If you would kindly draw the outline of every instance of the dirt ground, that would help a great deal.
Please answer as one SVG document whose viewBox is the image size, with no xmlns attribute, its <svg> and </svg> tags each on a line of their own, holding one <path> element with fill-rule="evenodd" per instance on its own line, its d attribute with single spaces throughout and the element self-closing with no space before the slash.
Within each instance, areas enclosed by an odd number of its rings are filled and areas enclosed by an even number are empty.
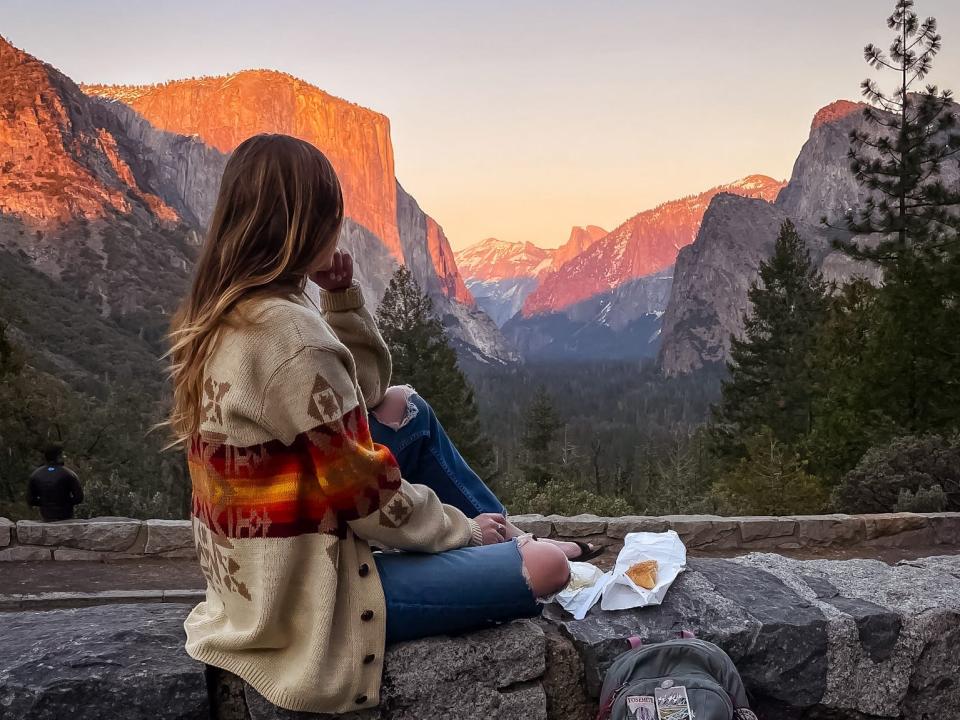
<svg viewBox="0 0 960 720">
<path fill-rule="evenodd" d="M 51 592 L 91 592 L 111 590 L 177 590 L 202 589 L 205 585 L 201 572 L 195 560 L 145 559 L 107 563 L 78 561 L 70 562 L 4 562 L 0 568 L 0 595 Z M 780 551 L 785 556 L 800 559 L 833 559 L 870 558 L 893 564 L 901 560 L 937 555 L 960 554 L 960 548 L 942 545 L 931 547 L 902 548 L 852 547 L 818 548 Z M 689 557 L 732 557 L 746 553 L 742 551 L 707 551 L 689 550 Z M 603 569 L 611 569 L 619 549 L 613 545 L 606 553 L 594 562 Z"/>
<path fill-rule="evenodd" d="M 206 585 L 196 560 L 144 559 L 106 563 L 85 561 L 5 562 L 0 569 L 0 594 L 20 594 L 50 592 L 92 592 L 112 590 L 171 590 L 202 589 Z"/>
</svg>

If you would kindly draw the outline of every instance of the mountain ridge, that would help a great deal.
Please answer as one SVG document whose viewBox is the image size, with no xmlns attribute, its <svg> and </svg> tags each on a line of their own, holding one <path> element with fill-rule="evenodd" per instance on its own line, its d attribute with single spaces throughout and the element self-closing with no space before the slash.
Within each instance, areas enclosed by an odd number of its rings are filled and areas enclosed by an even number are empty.
<svg viewBox="0 0 960 720">
<path fill-rule="evenodd" d="M 809 247 L 812 259 L 820 268 L 826 280 L 842 283 L 857 275 L 878 283 L 881 277 L 877 268 L 854 261 L 833 246 L 834 240 L 848 237 L 846 232 L 820 224 L 824 215 L 832 225 L 839 222 L 847 208 L 861 206 L 869 196 L 850 170 L 847 155 L 850 131 L 866 129 L 861 111 L 865 104 L 840 99 L 816 111 L 808 136 L 797 156 L 789 181 L 773 202 L 760 199 L 750 201 L 732 196 L 716 196 L 711 202 L 695 241 L 679 253 L 674 274 L 674 282 L 663 320 L 662 339 L 658 359 L 662 372 L 669 377 L 693 372 L 707 365 L 724 362 L 729 358 L 730 337 L 743 333 L 744 318 L 749 309 L 747 288 L 756 279 L 759 263 L 769 257 L 781 222 L 789 218 Z M 960 158 L 943 166 L 941 176 L 945 182 L 960 182 Z"/>
<path fill-rule="evenodd" d="M 739 191 L 738 194 L 768 196 L 779 192 L 784 183 L 762 175 L 751 175 L 734 182 L 716 186 L 700 193 L 668 201 L 637 213 L 557 270 L 546 275 L 524 303 L 522 313 L 527 317 L 540 313 L 560 311 L 567 306 L 601 293 L 610 291 L 628 280 L 656 273 L 673 264 L 680 248 L 692 242 L 709 199 L 718 193 L 729 190 Z"/>
</svg>

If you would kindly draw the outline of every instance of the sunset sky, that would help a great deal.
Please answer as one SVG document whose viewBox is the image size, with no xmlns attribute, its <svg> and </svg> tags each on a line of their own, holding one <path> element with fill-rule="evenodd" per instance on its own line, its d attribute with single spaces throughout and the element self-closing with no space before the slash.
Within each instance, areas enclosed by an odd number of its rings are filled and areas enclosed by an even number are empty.
<svg viewBox="0 0 960 720">
<path fill-rule="evenodd" d="M 862 60 L 862 46 L 871 41 L 888 47 L 891 34 L 884 22 L 893 0 L 697 0 L 594 2 L 452 2 L 448 0 L 389 2 L 198 1 L 0 0 L 0 34 L 81 82 L 142 83 L 255 68 L 279 69 L 297 75 L 329 92 L 387 114 L 391 120 L 398 179 L 442 225 L 455 248 L 489 236 L 552 247 L 566 240 L 571 225 L 596 224 L 611 229 L 641 209 L 753 173 L 787 178 L 816 109 L 838 98 L 858 99 L 859 81 L 875 74 Z M 918 0 L 918 14 L 937 16 L 945 43 L 930 80 L 960 92 L 960 1 Z"/>
</svg>

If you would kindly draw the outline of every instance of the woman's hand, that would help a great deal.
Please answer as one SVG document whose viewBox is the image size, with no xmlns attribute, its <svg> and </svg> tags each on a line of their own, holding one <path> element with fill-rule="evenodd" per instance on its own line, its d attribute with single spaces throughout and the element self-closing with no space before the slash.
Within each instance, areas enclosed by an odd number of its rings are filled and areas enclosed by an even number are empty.
<svg viewBox="0 0 960 720">
<path fill-rule="evenodd" d="M 329 292 L 335 292 L 348 289 L 352 285 L 353 275 L 353 260 L 349 252 L 337 250 L 332 259 L 330 268 L 320 271 L 315 271 L 310 278 L 323 289 Z"/>
<path fill-rule="evenodd" d="M 506 519 L 502 514 L 494 513 L 484 513 L 476 517 L 475 520 L 481 528 L 484 545 L 494 544 L 502 542 L 506 539 L 507 528 Z"/>
</svg>

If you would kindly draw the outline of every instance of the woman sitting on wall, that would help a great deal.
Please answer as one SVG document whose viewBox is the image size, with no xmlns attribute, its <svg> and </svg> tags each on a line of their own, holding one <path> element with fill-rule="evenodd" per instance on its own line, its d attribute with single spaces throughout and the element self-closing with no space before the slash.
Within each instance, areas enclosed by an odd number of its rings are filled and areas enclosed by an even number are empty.
<svg viewBox="0 0 960 720">
<path fill-rule="evenodd" d="M 207 581 L 206 599 L 186 619 L 187 652 L 198 660 L 237 674 L 275 704 L 294 710 L 341 713 L 378 704 L 385 643 L 437 634 L 460 632 L 540 612 L 537 600 L 562 588 L 569 578 L 567 558 L 581 549 L 521 536 L 503 517 L 503 507 L 461 459 L 424 400 L 402 389 L 389 389 L 391 359 L 352 277 L 352 259 L 336 250 L 344 210 L 339 182 L 327 158 L 310 144 L 285 135 L 259 135 L 239 145 L 227 164 L 211 225 L 191 289 L 172 324 L 173 430 L 187 449 L 193 488 L 193 524 L 198 556 Z M 371 552 L 372 545 L 408 552 Z"/>
</svg>

